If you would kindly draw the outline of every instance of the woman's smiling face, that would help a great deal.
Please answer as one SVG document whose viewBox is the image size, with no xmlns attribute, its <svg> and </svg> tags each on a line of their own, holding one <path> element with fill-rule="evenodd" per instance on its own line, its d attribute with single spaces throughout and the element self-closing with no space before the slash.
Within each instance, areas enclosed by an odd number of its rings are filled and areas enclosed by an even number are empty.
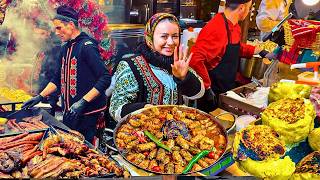
<svg viewBox="0 0 320 180">
<path fill-rule="evenodd" d="M 168 56 L 172 56 L 174 52 L 175 47 L 179 45 L 179 40 L 180 36 L 179 31 L 179 27 L 177 23 L 173 22 L 171 22 L 167 19 L 163 20 L 164 21 L 159 22 L 154 31 L 153 38 L 153 42 L 154 50 L 158 52 L 162 55 Z"/>
</svg>

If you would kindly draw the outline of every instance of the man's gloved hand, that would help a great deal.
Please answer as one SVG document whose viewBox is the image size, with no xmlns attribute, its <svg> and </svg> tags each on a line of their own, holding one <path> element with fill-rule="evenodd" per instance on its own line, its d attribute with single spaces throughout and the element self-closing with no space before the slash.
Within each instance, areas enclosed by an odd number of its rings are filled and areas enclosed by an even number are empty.
<svg viewBox="0 0 320 180">
<path fill-rule="evenodd" d="M 82 115 L 84 110 L 88 104 L 88 102 L 82 98 L 71 106 L 69 111 L 65 112 L 63 119 L 68 121 L 72 121 L 76 119 L 81 115 Z"/>
<path fill-rule="evenodd" d="M 277 59 L 277 55 L 275 53 L 264 50 L 263 50 L 258 54 L 263 58 L 269 58 L 267 59 L 272 60 Z"/>
<path fill-rule="evenodd" d="M 44 96 L 38 95 L 30 99 L 23 104 L 21 108 L 24 109 L 32 108 L 34 106 L 46 98 L 42 97 Z"/>
<path fill-rule="evenodd" d="M 212 90 L 211 88 L 209 89 L 207 89 L 204 94 L 203 96 L 204 96 L 207 101 L 208 102 L 209 102 L 215 105 L 217 104 L 217 100 L 216 96 Z"/>
</svg>

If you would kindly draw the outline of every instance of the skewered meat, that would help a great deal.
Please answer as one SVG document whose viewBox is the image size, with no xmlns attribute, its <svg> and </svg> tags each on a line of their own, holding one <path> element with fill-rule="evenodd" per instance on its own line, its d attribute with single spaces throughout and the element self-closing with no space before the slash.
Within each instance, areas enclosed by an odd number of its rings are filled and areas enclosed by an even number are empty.
<svg viewBox="0 0 320 180">
<path fill-rule="evenodd" d="M 39 116 L 35 116 L 27 117 L 23 118 L 24 121 L 29 122 L 37 121 L 41 121 L 43 117 L 42 115 L 37 115 Z"/>
<path fill-rule="evenodd" d="M 13 170 L 15 165 L 14 166 L 14 161 L 10 158 L 8 154 L 4 152 L 0 152 L 0 171 L 5 173 L 9 173 Z"/>
<path fill-rule="evenodd" d="M 3 179 L 12 179 L 13 177 L 11 175 L 0 172 L 0 178 Z"/>
<path fill-rule="evenodd" d="M 181 148 L 179 146 L 175 146 L 171 149 L 174 151 L 180 151 Z"/>
<path fill-rule="evenodd" d="M 28 135 L 28 132 L 24 132 L 24 133 L 18 135 L 14 137 L 11 137 L 1 138 L 0 143 L 3 144 L 10 142 L 12 142 L 20 139 Z"/>
<path fill-rule="evenodd" d="M 0 150 L 5 150 L 19 145 L 26 144 L 37 144 L 40 142 L 38 141 L 29 141 L 19 140 L 17 141 L 16 141 L 2 145 L 1 147 L 0 145 Z"/>
<path fill-rule="evenodd" d="M 22 179 L 23 177 L 22 178 L 22 173 L 19 171 L 13 171 L 15 172 L 11 173 L 12 177 L 18 179 Z"/>
</svg>

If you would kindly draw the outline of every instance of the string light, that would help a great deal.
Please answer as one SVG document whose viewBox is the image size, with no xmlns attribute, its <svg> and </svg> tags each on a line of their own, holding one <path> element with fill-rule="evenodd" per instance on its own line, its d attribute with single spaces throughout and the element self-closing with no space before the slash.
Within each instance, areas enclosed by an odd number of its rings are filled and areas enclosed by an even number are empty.
<svg viewBox="0 0 320 180">
<path fill-rule="evenodd" d="M 318 4 L 320 0 L 302 0 L 305 5 L 312 6 L 317 4 L 317 2 Z"/>
</svg>

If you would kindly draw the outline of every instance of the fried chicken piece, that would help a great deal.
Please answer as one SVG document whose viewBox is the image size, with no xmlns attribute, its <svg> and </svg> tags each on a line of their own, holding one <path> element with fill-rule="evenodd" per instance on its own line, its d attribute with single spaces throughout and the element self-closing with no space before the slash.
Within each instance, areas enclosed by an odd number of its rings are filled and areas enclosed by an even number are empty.
<svg viewBox="0 0 320 180">
<path fill-rule="evenodd" d="M 181 164 L 183 167 L 185 164 L 185 163 L 182 157 L 179 152 L 180 151 L 173 151 L 172 156 L 175 164 Z"/>
<path fill-rule="evenodd" d="M 188 150 L 189 148 L 189 142 L 186 140 L 180 135 L 176 138 L 176 140 L 177 144 L 184 149 Z"/>
<path fill-rule="evenodd" d="M 198 163 L 199 165 L 204 168 L 206 168 L 210 165 L 207 163 L 205 163 L 207 162 L 201 159 L 198 161 Z"/>
<path fill-rule="evenodd" d="M 150 143 L 139 144 L 136 146 L 138 151 L 141 152 L 148 151 L 153 149 L 156 148 L 156 144 L 153 142 L 148 142 Z"/>
<path fill-rule="evenodd" d="M 171 160 L 169 155 L 165 155 L 164 159 L 163 159 L 162 163 L 166 165 L 167 164 L 171 161 Z"/>
<path fill-rule="evenodd" d="M 171 174 L 175 173 L 174 172 L 174 164 L 172 162 L 168 163 L 165 167 L 165 169 L 166 173 Z"/>
<path fill-rule="evenodd" d="M 132 127 L 137 128 L 141 126 L 141 123 L 139 121 L 132 119 L 131 120 L 130 118 L 129 123 Z"/>
<path fill-rule="evenodd" d="M 127 143 L 126 148 L 127 150 L 131 150 L 132 149 L 139 143 L 138 140 L 133 140 L 135 141 L 130 141 L 132 142 Z"/>
<path fill-rule="evenodd" d="M 181 164 L 175 164 L 175 173 L 177 174 L 181 174 L 183 172 L 184 168 Z"/>
<path fill-rule="evenodd" d="M 190 140 L 192 142 L 190 143 L 196 144 L 202 139 L 205 137 L 201 134 L 199 134 L 197 135 Z"/>
<path fill-rule="evenodd" d="M 175 145 L 175 141 L 173 139 L 169 139 L 166 143 L 167 146 L 172 149 Z"/>
<path fill-rule="evenodd" d="M 209 158 L 205 157 L 204 156 L 203 160 L 210 165 L 214 163 L 216 160 L 214 159 Z"/>
<path fill-rule="evenodd" d="M 156 160 L 151 160 L 148 167 L 149 171 L 150 169 L 151 171 L 154 166 L 158 166 L 158 164 Z"/>
<path fill-rule="evenodd" d="M 188 161 L 189 161 L 193 158 L 192 154 L 189 154 L 191 153 L 186 150 L 181 150 L 180 152 L 183 158 L 187 160 Z"/>
<path fill-rule="evenodd" d="M 189 129 L 194 129 L 198 127 L 198 128 L 202 126 L 201 125 L 199 121 L 196 121 L 194 122 L 190 124 L 189 123 L 189 127 L 188 125 Z"/>
<path fill-rule="evenodd" d="M 160 148 L 159 148 L 157 152 L 156 160 L 161 161 L 163 161 L 165 157 L 166 154 L 164 149 Z"/>
<path fill-rule="evenodd" d="M 201 151 L 202 150 L 207 150 L 205 149 L 209 150 L 213 148 L 214 148 L 214 140 L 209 139 L 208 137 L 204 137 L 199 143 Z"/>
<path fill-rule="evenodd" d="M 141 153 L 138 153 L 133 162 L 138 165 L 139 164 L 145 159 L 145 155 Z"/>
<path fill-rule="evenodd" d="M 147 169 L 149 165 L 150 161 L 148 160 L 144 160 L 138 165 L 142 168 Z"/>
<path fill-rule="evenodd" d="M 148 158 L 151 160 L 155 158 L 157 154 L 157 148 L 154 149 L 149 153 Z"/>
<path fill-rule="evenodd" d="M 175 146 L 171 149 L 174 151 L 180 151 L 181 148 L 179 146 Z"/>
<path fill-rule="evenodd" d="M 194 164 L 191 170 L 193 172 L 199 171 L 203 169 L 200 165 L 196 163 L 197 164 Z"/>
</svg>

